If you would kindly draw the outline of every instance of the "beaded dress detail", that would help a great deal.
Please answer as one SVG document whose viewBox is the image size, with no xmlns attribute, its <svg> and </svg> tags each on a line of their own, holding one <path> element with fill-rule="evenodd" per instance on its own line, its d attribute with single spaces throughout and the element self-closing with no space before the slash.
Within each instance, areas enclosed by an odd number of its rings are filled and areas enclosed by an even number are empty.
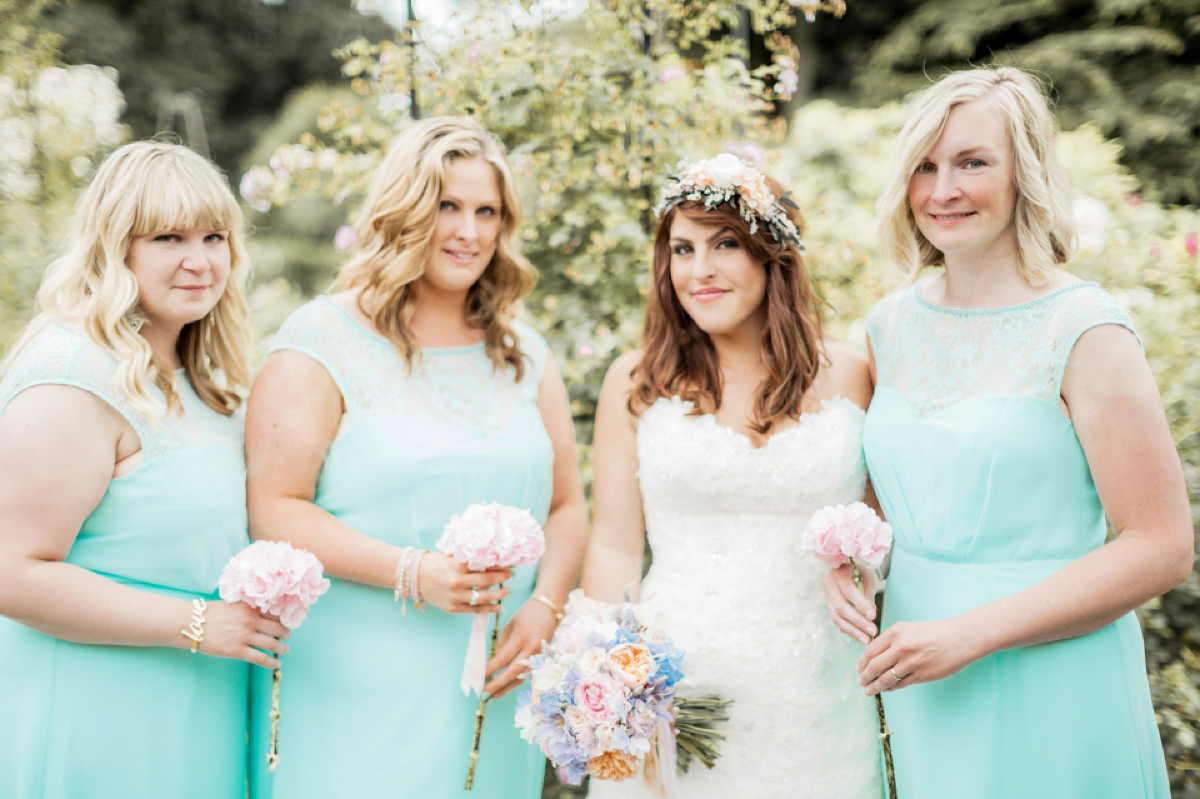
<svg viewBox="0 0 1200 799">
<path fill-rule="evenodd" d="M 245 791 L 248 663 L 175 649 L 78 644 L 49 636 L 0 616 L 0 794 L 7 799 L 197 799 L 242 796 Z M 189 600 L 200 597 L 215 603 L 218 577 L 228 560 L 247 544 L 242 417 L 225 416 L 204 405 L 181 370 L 174 382 L 184 412 L 167 413 L 161 391 L 151 388 L 163 411 L 154 419 L 134 409 L 115 388 L 116 361 L 86 336 L 58 323 L 43 330 L 18 357 L 0 384 L 0 414 L 21 391 L 47 384 L 74 386 L 98 397 L 126 418 L 141 440 L 141 460 L 131 472 L 112 479 L 102 499 L 82 525 L 65 561 L 139 590 Z"/>
<path fill-rule="evenodd" d="M 822 507 L 861 500 L 867 476 L 861 450 L 863 411 L 847 399 L 835 398 L 769 438 L 764 446 L 756 449 L 747 436 L 718 424 L 712 415 L 690 416 L 691 402 L 661 398 L 641 415 L 637 433 L 640 485 L 653 564 L 642 584 L 640 599 L 663 629 L 685 653 L 679 696 L 717 696 L 733 700 L 720 757 L 711 771 L 696 760 L 679 779 L 679 795 L 691 799 L 876 799 L 880 796 L 879 749 L 872 704 L 857 685 L 856 661 L 864 648 L 836 629 L 829 620 L 821 582 L 828 568 L 800 550 L 800 536 L 810 516 Z M 651 797 L 639 778 L 619 783 L 591 780 L 591 796 L 606 799 Z"/>
<path fill-rule="evenodd" d="M 1080 440 L 1058 401 L 1071 349 L 1083 333 L 1099 324 L 1134 328 L 1116 301 L 1093 283 L 1077 283 L 1024 304 L 994 309 L 956 311 L 925 302 L 920 284 L 881 300 L 866 318 L 879 379 L 862 436 L 872 482 L 895 536 L 882 620 L 884 629 L 896 622 L 945 619 L 1024 590 L 1105 543 L 1105 518 Z M 1057 799 L 1168 799 L 1164 760 L 1149 696 L 1141 633 L 1135 614 L 1131 613 L 1087 635 L 994 653 L 941 680 L 883 693 L 892 738 L 898 795 L 926 799 L 1053 797 Z"/>
</svg>

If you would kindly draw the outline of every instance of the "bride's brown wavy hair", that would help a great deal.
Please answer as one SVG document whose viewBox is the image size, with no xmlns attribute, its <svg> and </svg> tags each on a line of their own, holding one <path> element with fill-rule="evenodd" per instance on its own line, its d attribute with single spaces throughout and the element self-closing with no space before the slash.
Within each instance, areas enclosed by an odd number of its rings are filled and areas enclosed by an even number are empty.
<svg viewBox="0 0 1200 799">
<path fill-rule="evenodd" d="M 670 233 L 674 219 L 681 214 L 696 223 L 728 228 L 752 259 L 762 264 L 766 273 L 765 296 L 766 318 L 759 350 L 769 373 L 759 386 L 750 427 L 763 435 L 779 420 L 799 417 L 802 399 L 818 375 L 821 357 L 820 300 L 812 286 L 801 252 L 796 247 L 778 242 L 763 224 L 752 235 L 749 224 L 733 206 L 724 203 L 708 211 L 701 202 L 684 202 L 668 210 L 659 220 L 654 241 L 653 280 L 647 306 L 642 341 L 643 355 L 631 374 L 634 385 L 627 405 L 632 413 L 639 414 L 659 398 L 676 396 L 693 403 L 692 416 L 714 412 L 720 407 L 723 388 L 717 353 L 711 338 L 687 315 L 675 292 L 670 275 Z M 789 207 L 786 211 L 802 235 L 804 225 L 798 213 Z M 768 177 L 767 182 L 777 198 L 784 193 L 779 183 Z"/>
</svg>

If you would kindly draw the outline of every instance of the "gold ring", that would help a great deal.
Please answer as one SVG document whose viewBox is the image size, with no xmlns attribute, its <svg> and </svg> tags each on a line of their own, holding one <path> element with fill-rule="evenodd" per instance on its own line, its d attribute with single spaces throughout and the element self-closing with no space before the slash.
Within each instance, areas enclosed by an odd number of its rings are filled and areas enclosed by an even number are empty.
<svg viewBox="0 0 1200 799">
<path fill-rule="evenodd" d="M 897 684 L 905 678 L 897 674 L 894 667 L 888 669 L 893 677 L 894 677 Z"/>
<path fill-rule="evenodd" d="M 479 601 L 479 593 L 478 588 L 472 587 L 471 592 L 469 603 L 472 606 L 477 606 Z"/>
</svg>

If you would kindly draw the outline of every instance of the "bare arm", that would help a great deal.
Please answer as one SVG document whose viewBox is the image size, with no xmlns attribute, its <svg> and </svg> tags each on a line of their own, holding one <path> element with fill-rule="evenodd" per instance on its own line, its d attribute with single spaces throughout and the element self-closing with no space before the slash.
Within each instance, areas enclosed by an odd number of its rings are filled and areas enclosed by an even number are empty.
<svg viewBox="0 0 1200 799">
<path fill-rule="evenodd" d="M 629 374 L 640 358 L 640 352 L 632 352 L 618 358 L 607 372 L 598 405 L 594 441 L 594 506 L 593 529 L 585 561 L 581 586 L 588 595 L 603 601 L 619 603 L 630 588 L 635 598 L 641 581 L 645 535 L 645 522 L 639 483 L 635 420 L 626 405 L 633 384 Z"/>
<path fill-rule="evenodd" d="M 553 448 L 553 492 L 545 525 L 546 550 L 541 560 L 533 593 L 551 601 L 561 612 L 569 592 L 576 584 L 587 541 L 587 513 L 578 471 L 573 423 L 567 393 L 553 360 L 548 355 L 538 393 L 538 408 Z M 542 641 L 552 637 L 557 621 L 555 611 L 539 600 L 530 598 L 517 612 L 505 627 L 495 656 L 487 667 L 487 673 L 493 676 L 484 691 L 499 696 L 517 686 L 527 658 L 540 650 Z"/>
<path fill-rule="evenodd" d="M 851 566 L 845 565 L 830 571 L 824 580 L 825 596 L 832 621 L 841 630 L 865 645 L 878 630 L 874 622 L 876 615 L 874 598 L 881 580 L 875 569 L 862 569 L 863 589 L 859 589 L 854 580 Z M 827 393 L 844 396 L 865 411 L 869 406 L 873 393 L 873 360 L 856 349 L 846 344 L 827 343 L 827 351 L 830 361 L 827 374 L 831 387 Z M 882 517 L 882 512 L 869 478 L 865 488 L 863 501 Z"/>
<path fill-rule="evenodd" d="M 78 643 L 149 647 L 191 647 L 180 631 L 189 625 L 193 608 L 189 602 L 131 588 L 64 561 L 73 546 L 80 527 L 103 498 L 113 474 L 122 435 L 137 438 L 128 424 L 108 404 L 80 389 L 59 384 L 29 388 L 11 401 L 0 420 L 0 587 L 0 613 L 49 635 Z M 224 657 L 234 657 L 274 668 L 279 662 L 257 649 L 285 653 L 286 629 L 245 606 L 209 603 L 201 652 Z"/>
<path fill-rule="evenodd" d="M 1183 581 L 1191 571 L 1194 545 L 1190 514 L 1182 473 L 1151 372 L 1131 333 L 1114 325 L 1093 328 L 1080 337 L 1069 359 L 1062 391 L 1105 510 L 1117 537 L 1028 589 L 942 622 L 894 625 L 869 647 L 859 667 L 869 691 L 890 688 L 890 678 L 870 680 L 894 665 L 905 683 L 941 679 L 976 659 L 997 651 L 1086 634 L 1113 621 Z"/>
<path fill-rule="evenodd" d="M 324 367 L 302 353 L 285 350 L 272 353 L 256 378 L 247 408 L 246 432 L 248 503 L 252 536 L 257 539 L 281 540 L 314 553 L 331 576 L 392 590 L 401 549 L 351 528 L 314 503 L 317 478 L 342 419 L 343 403 L 338 387 Z M 442 553 L 428 553 L 421 562 L 420 589 L 423 597 L 442 609 L 453 612 L 491 612 L 508 589 L 482 590 L 509 578 L 507 569 L 474 573 Z M 470 606 L 471 587 L 479 589 L 480 605 Z"/>
</svg>

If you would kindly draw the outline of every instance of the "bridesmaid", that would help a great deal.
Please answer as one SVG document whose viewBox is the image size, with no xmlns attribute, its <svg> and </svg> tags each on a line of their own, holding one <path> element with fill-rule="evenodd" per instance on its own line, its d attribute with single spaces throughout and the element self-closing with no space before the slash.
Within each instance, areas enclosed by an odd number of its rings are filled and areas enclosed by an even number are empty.
<svg viewBox="0 0 1200 799">
<path fill-rule="evenodd" d="M 540 795 L 545 762 L 513 726 L 515 693 L 529 657 L 553 634 L 557 616 L 577 578 L 586 536 L 586 512 L 575 461 L 572 421 L 564 387 L 542 338 L 515 318 L 534 278 L 515 241 L 521 212 L 500 144 L 470 119 L 442 117 L 413 123 L 395 142 L 375 177 L 357 226 L 358 250 L 339 275 L 339 292 L 305 304 L 284 323 L 253 389 L 247 419 L 250 515 L 254 537 L 285 540 L 316 553 L 334 584 L 315 607 L 286 662 L 281 764 L 277 772 L 251 775 L 255 797 L 406 796 L 534 799 Z M 539 567 L 471 573 L 448 556 L 430 551 L 451 517 L 477 502 L 498 502 L 528 509 L 545 527 L 548 547 Z M 501 612 L 505 622 L 498 652 L 488 667 L 491 704 L 473 791 L 464 788 L 478 698 L 464 696 L 459 684 L 473 614 Z M 256 716 L 252 764 L 260 764 L 266 720 Z M 416 611 L 394 603 L 394 591 L 419 600 Z"/>
<path fill-rule="evenodd" d="M 867 694 L 883 691 L 893 738 L 899 795 L 924 799 L 1038 797 L 1062 799 L 1169 799 L 1165 765 L 1148 691 L 1142 637 L 1133 609 L 1185 580 L 1192 567 L 1192 528 L 1183 477 L 1152 376 L 1128 317 L 1103 289 L 1063 271 L 1076 243 L 1067 180 L 1054 152 L 1055 126 L 1041 86 L 1020 70 L 998 67 L 953 73 L 925 92 L 899 137 L 887 190 L 880 204 L 880 239 L 887 255 L 915 276 L 923 266 L 943 266 L 944 270 L 880 301 L 866 320 L 877 385 L 863 435 L 870 474 L 895 536 L 881 636 L 867 647 L 858 667 Z M 826 582 L 832 613 L 843 629 L 863 641 L 872 632 L 874 611 L 842 571 Z M 1106 544 L 1106 516 L 1116 535 Z"/>
<path fill-rule="evenodd" d="M 226 561 L 247 543 L 240 397 L 250 375 L 246 356 L 250 335 L 242 284 L 249 267 L 243 247 L 241 212 L 227 184 L 211 163 L 180 145 L 142 141 L 110 154 L 78 201 L 68 249 L 45 273 L 38 298 L 42 312 L 24 330 L 4 365 L 0 391 L 0 745 L 0 790 L 7 799 L 209 799 L 244 795 L 248 662 L 275 668 L 287 631 L 245 605 L 226 605 L 216 599 L 217 580 Z"/>
</svg>

